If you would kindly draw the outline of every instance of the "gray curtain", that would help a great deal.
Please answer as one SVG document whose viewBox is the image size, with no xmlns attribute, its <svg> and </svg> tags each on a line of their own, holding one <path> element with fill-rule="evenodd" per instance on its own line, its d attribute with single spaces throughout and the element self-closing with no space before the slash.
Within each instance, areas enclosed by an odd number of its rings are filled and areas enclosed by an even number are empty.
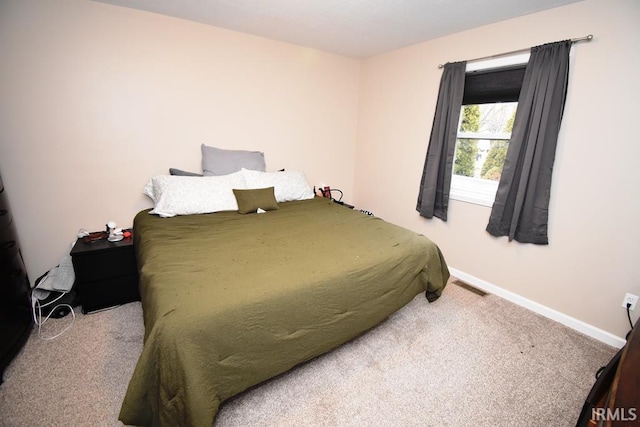
<svg viewBox="0 0 640 427">
<path fill-rule="evenodd" d="M 495 236 L 508 236 L 510 242 L 514 239 L 523 243 L 548 244 L 547 227 L 551 180 L 558 135 L 566 97 L 569 67 L 570 40 L 533 47 L 530 58 L 526 68 L 512 134 L 495 200 L 486 231 Z"/>
<path fill-rule="evenodd" d="M 464 90 L 466 61 L 445 64 L 441 81 L 428 149 L 425 161 L 416 208 L 420 215 L 427 218 L 437 217 L 446 222 L 456 137 Z"/>
</svg>

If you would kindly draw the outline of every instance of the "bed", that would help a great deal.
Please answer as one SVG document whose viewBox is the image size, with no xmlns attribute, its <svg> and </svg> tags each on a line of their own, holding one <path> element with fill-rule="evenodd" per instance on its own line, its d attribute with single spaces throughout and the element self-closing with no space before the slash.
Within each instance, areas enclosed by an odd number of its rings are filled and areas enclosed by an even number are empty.
<svg viewBox="0 0 640 427">
<path fill-rule="evenodd" d="M 438 247 L 426 237 L 335 203 L 326 198 L 315 198 L 278 203 L 277 209 L 244 215 L 231 211 L 160 218 L 146 210 L 137 214 L 134 220 L 134 241 L 138 264 L 145 330 L 144 347 L 129 385 L 119 417 L 125 424 L 211 426 L 221 403 L 226 399 L 341 345 L 378 324 L 422 292 L 432 302 L 441 295 L 449 275 L 445 261 Z"/>
</svg>

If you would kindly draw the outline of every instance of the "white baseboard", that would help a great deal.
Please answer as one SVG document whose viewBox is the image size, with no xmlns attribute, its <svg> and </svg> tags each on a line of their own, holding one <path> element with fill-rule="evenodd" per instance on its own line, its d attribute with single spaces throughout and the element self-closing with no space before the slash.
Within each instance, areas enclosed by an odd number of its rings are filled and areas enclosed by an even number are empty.
<svg viewBox="0 0 640 427">
<path fill-rule="evenodd" d="M 493 294 L 511 302 L 557 322 L 607 344 L 621 349 L 626 343 L 625 339 L 617 336 L 560 312 L 490 283 L 456 269 L 449 267 L 450 273 L 457 278 L 486 292 Z"/>
</svg>

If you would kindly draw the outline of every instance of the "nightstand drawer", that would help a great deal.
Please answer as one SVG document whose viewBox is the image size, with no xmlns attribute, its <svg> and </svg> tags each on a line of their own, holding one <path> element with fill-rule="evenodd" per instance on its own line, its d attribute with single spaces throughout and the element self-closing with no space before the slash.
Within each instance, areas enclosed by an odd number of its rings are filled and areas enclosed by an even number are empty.
<svg viewBox="0 0 640 427">
<path fill-rule="evenodd" d="M 10 223 L 4 227 L 0 228 L 0 265 L 1 265 L 15 257 L 18 253 L 20 246 L 18 242 L 17 232 L 12 222 L 8 222 Z"/>
<path fill-rule="evenodd" d="M 99 253 L 93 253 L 89 256 L 78 255 L 72 259 L 77 282 L 82 282 L 99 280 L 117 276 L 128 275 L 136 273 L 137 269 L 133 246 L 129 246 Z"/>
<path fill-rule="evenodd" d="M 102 280 L 89 282 L 81 282 L 77 284 L 77 289 L 78 297 L 82 305 L 82 310 L 85 314 L 89 312 L 119 305 L 139 300 L 138 283 L 138 274 L 110 278 Z"/>
<path fill-rule="evenodd" d="M 3 228 L 10 224 L 12 220 L 12 216 L 9 209 L 8 202 L 4 196 L 4 194 L 0 193 L 0 228 Z"/>
<path fill-rule="evenodd" d="M 26 272 L 24 268 L 24 264 L 20 253 L 18 253 L 5 266 L 0 268 L 0 312 L 11 307 L 29 307 L 29 291 L 30 287 Z"/>
</svg>

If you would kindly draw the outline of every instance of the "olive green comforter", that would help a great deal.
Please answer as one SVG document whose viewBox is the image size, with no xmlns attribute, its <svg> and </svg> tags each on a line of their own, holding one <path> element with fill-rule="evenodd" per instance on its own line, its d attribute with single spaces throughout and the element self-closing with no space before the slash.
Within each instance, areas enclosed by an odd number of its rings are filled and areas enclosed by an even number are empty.
<svg viewBox="0 0 640 427">
<path fill-rule="evenodd" d="M 246 389 L 340 345 L 376 325 L 424 291 L 431 302 L 439 296 L 450 274 L 438 247 L 424 236 L 320 198 L 311 200 L 281 203 L 279 209 L 261 214 L 242 215 L 234 212 L 160 218 L 142 210 L 134 219 L 134 238 L 139 269 L 145 328 L 145 343 L 122 405 L 120 418 L 126 425 L 211 426 L 222 401 Z"/>
</svg>

